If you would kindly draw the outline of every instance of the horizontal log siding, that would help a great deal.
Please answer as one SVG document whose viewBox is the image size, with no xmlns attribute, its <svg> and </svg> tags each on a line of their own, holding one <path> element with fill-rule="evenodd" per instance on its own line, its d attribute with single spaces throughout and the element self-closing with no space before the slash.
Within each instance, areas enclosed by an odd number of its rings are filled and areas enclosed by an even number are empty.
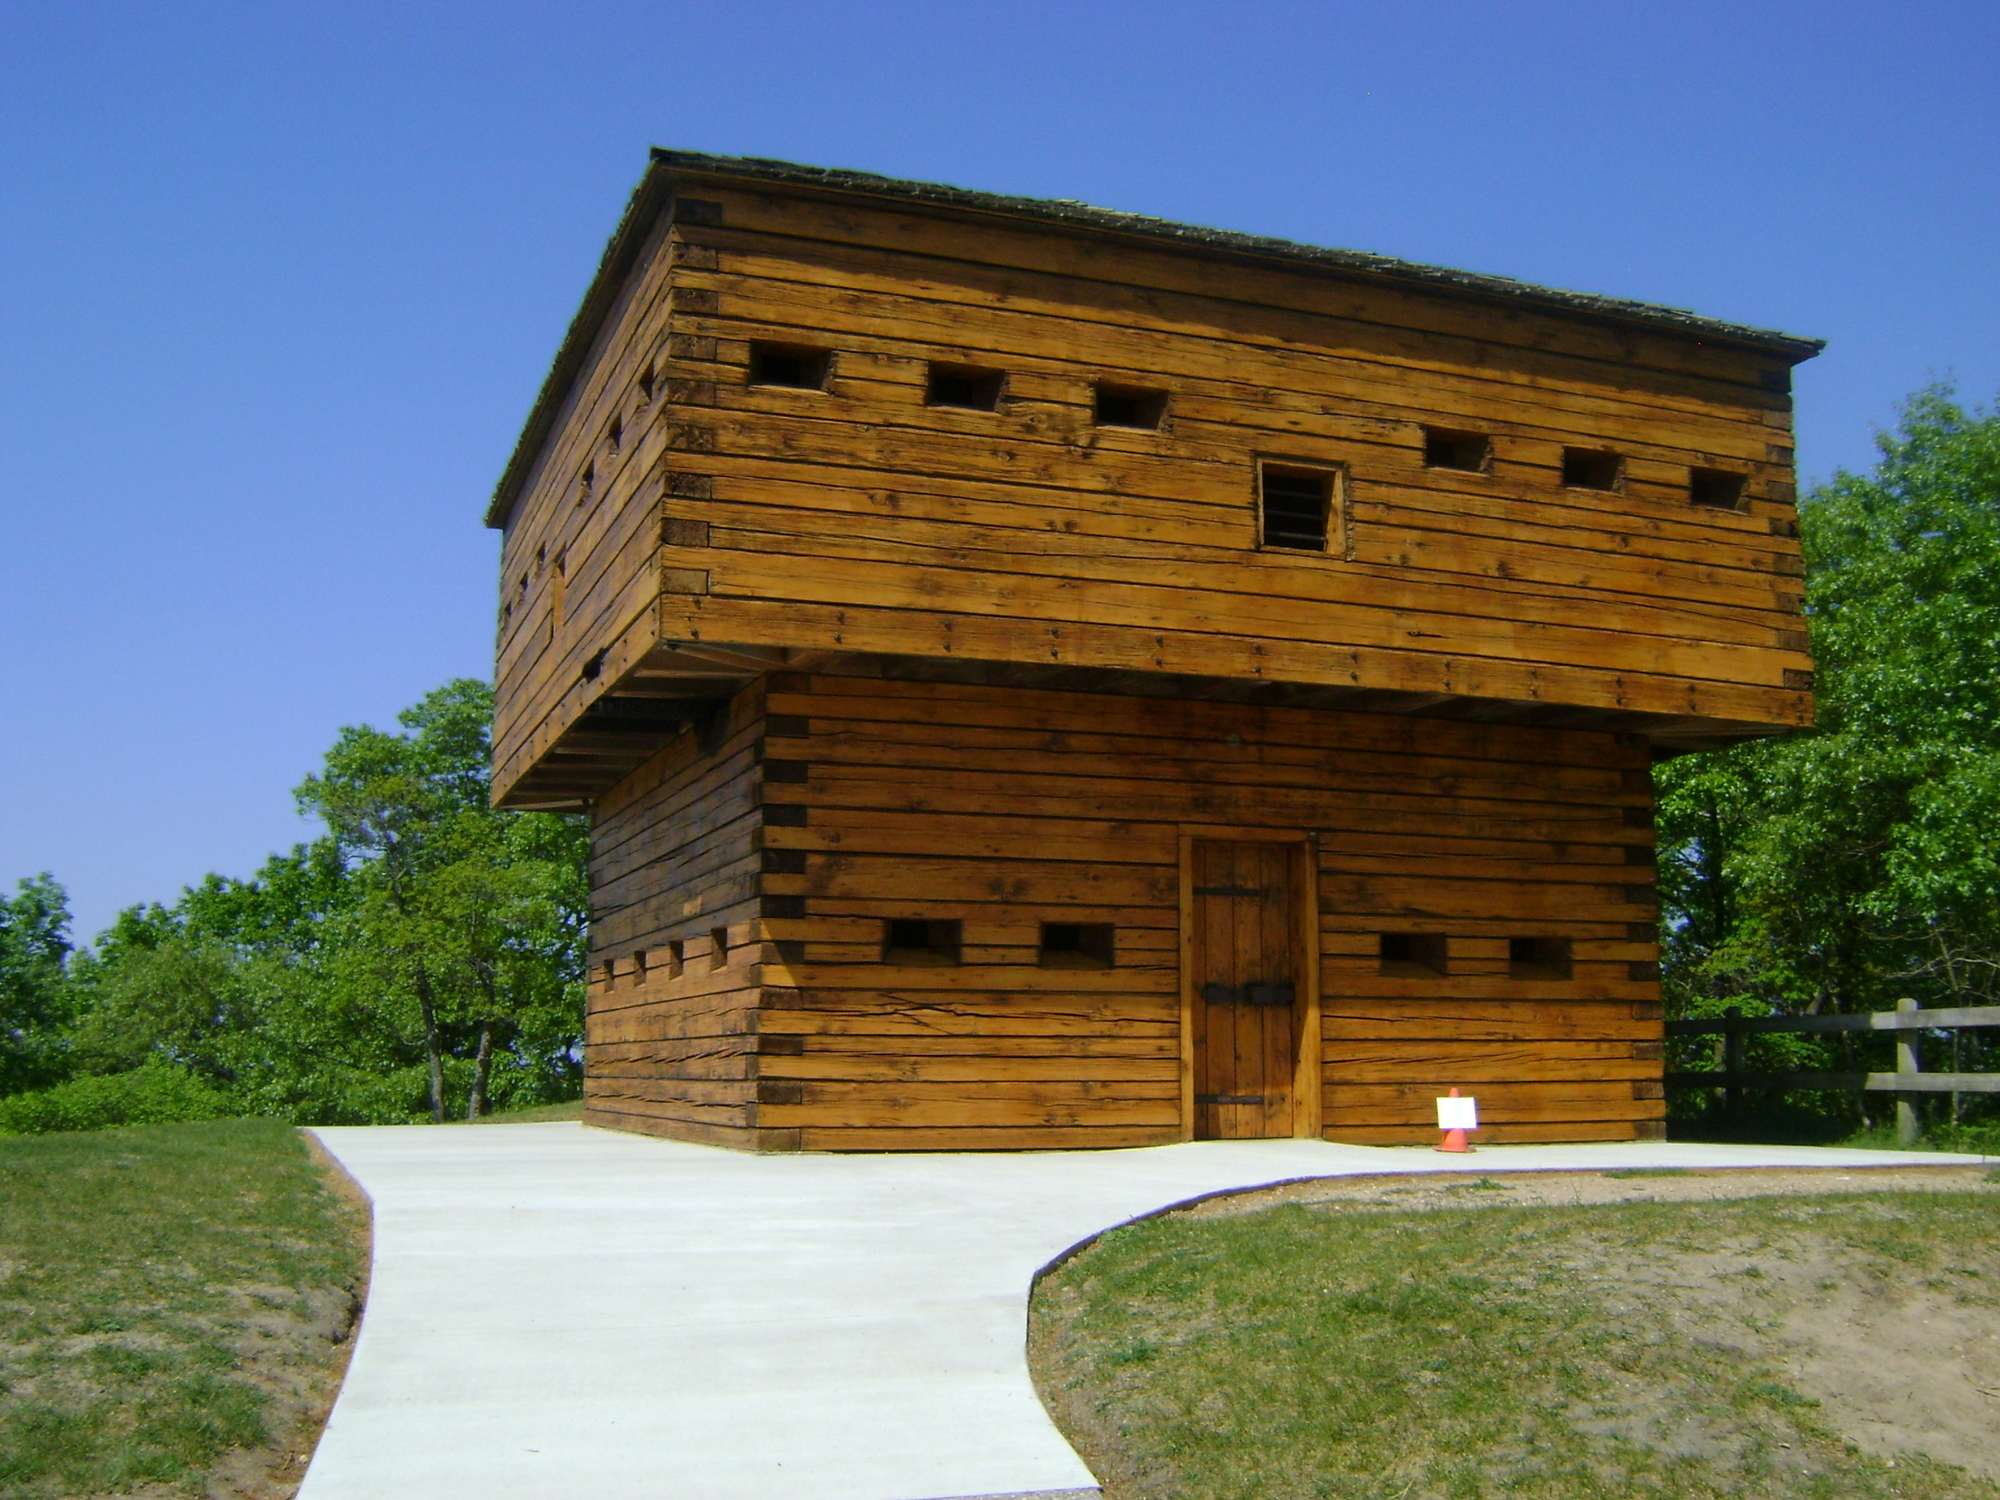
<svg viewBox="0 0 2000 1500">
<path fill-rule="evenodd" d="M 615 314 L 609 318 L 513 512 L 503 538 L 500 613 L 496 640 L 495 795 L 500 799 L 551 751 L 586 706 L 655 644 L 660 509 L 666 430 L 658 419 L 666 404 L 664 365 L 675 258 L 685 251 L 663 232 L 653 254 L 641 260 Z M 589 679 L 582 669 L 600 651 L 606 656 Z M 559 610 L 555 564 L 565 561 Z M 587 494 L 581 483 L 586 468 L 594 475 Z M 649 369 L 654 374 L 650 394 L 643 383 Z"/>
<path fill-rule="evenodd" d="M 825 675 L 770 678 L 765 754 L 793 768 L 763 789 L 766 817 L 758 1123 L 809 1149 L 1015 1148 L 1159 1143 L 1179 1138 L 1178 838 L 1183 825 L 1229 825 L 1316 834 L 1321 914 L 1326 1136 L 1341 1141 L 1420 1141 L 1434 1137 L 1433 1097 L 1455 1084 L 1480 1098 L 1485 1140 L 1620 1139 L 1657 1133 L 1663 1114 L 1647 760 L 1644 749 L 1606 734 Z M 882 923 L 898 916 L 961 921 L 961 964 L 883 968 Z M 1119 961 L 1110 971 L 1036 967 L 1040 922 L 1113 922 Z M 1448 933 L 1450 975 L 1408 979 L 1379 973 L 1379 932 Z M 1575 963 L 1569 980 L 1509 978 L 1508 937 L 1568 937 Z"/>
<path fill-rule="evenodd" d="M 688 732 L 618 785 L 594 808 L 591 855 L 591 962 L 587 1002 L 585 1122 L 719 1144 L 755 1147 L 757 1007 L 761 976 L 757 938 L 762 691 L 760 686 L 740 694 L 705 732 Z M 680 973 L 672 971 L 670 942 L 683 947 Z M 729 935 L 720 952 L 711 935 L 718 927 Z"/>
<path fill-rule="evenodd" d="M 496 731 L 496 795 L 523 805 L 589 798 L 621 774 L 615 750 L 572 728 L 594 697 L 658 668 L 661 641 L 1099 668 L 1633 711 L 1704 733 L 1765 732 L 1810 721 L 1788 397 L 1779 360 L 1666 334 L 1271 265 L 1239 263 L 1004 222 L 716 185 L 721 223 L 674 226 L 640 262 L 519 502 L 507 534 Z M 1256 550 L 1253 467 L 1258 455 L 1337 468 L 1346 477 L 1331 556 Z M 925 366 L 933 358 L 1005 370 L 1007 396 L 994 414 L 926 407 Z M 825 392 L 748 386 L 750 344 L 761 338 L 832 349 Z M 1098 379 L 1168 390 L 1168 422 L 1160 433 L 1095 426 L 1090 391 Z M 1489 434 L 1491 469 L 1476 475 L 1423 466 L 1426 424 Z M 1611 448 L 1626 460 L 1619 491 L 1562 488 L 1563 447 Z M 1695 509 L 1686 496 L 1690 466 L 1730 468 L 1749 480 L 1742 512 Z M 551 570 L 558 555 L 568 564 L 559 621 Z M 578 474 L 595 464 L 595 494 L 579 505 Z"/>
<path fill-rule="evenodd" d="M 1198 291 L 1177 256 L 1109 247 L 1067 264 L 1050 236 L 1002 230 L 963 245 L 948 227 L 878 210 L 831 217 L 810 202 L 725 196 L 723 226 L 686 230 L 714 254 L 713 269 L 681 273 L 710 298 L 674 322 L 694 360 L 675 363 L 690 399 L 670 461 L 710 480 L 710 495 L 668 506 L 710 526 L 705 545 L 667 547 L 664 564 L 707 573 L 707 593 L 662 597 L 662 634 L 715 641 L 1102 666 L 1500 697 L 1768 724 L 1803 722 L 1810 702 L 1785 676 L 1809 670 L 1799 621 L 1788 397 L 1760 390 L 1745 355 L 1716 350 L 1707 361 L 1652 335 L 1604 336 L 1531 315 L 1497 320 L 1479 309 L 1297 276 L 1217 267 Z M 1255 551 L 1252 463 L 1259 454 L 1342 467 L 1349 480 L 1346 556 Z M 834 373 L 825 392 L 746 386 L 749 344 L 760 337 L 832 348 Z M 927 360 L 971 361 L 1007 372 L 1007 398 L 995 414 L 924 406 Z M 1168 389 L 1170 419 L 1159 434 L 1094 426 L 1090 385 L 1100 378 Z M 1424 426 L 1473 428 L 1492 437 L 1491 471 L 1472 475 L 1422 466 Z M 1686 499 L 1689 467 L 1717 464 L 1749 476 L 1745 512 L 1696 510 Z M 1562 488 L 1563 447 L 1610 447 L 1626 459 L 1618 492 Z"/>
</svg>

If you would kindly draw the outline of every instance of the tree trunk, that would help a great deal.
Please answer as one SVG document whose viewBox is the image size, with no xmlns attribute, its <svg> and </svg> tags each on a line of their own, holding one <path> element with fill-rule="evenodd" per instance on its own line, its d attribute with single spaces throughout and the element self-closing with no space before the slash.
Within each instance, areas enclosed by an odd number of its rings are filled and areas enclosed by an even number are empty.
<svg viewBox="0 0 2000 1500">
<path fill-rule="evenodd" d="M 491 1022 L 482 1023 L 475 1061 L 473 1078 L 467 1112 L 467 1120 L 476 1120 L 488 1112 L 487 1091 L 493 1040 Z"/>
<path fill-rule="evenodd" d="M 431 1097 L 431 1110 L 434 1123 L 443 1124 L 446 1119 L 441 1054 L 441 1041 L 427 969 L 419 962 L 416 973 L 416 988 L 420 1006 L 428 1065 Z"/>
</svg>

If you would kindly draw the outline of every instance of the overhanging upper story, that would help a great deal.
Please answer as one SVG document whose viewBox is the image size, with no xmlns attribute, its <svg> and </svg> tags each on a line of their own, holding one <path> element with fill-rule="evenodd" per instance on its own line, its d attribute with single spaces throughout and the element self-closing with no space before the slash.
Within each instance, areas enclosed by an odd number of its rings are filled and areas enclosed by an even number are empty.
<svg viewBox="0 0 2000 1500">
<path fill-rule="evenodd" d="M 504 531 L 494 792 L 507 806 L 577 806 L 607 789 L 714 702 L 762 671 L 860 660 L 868 670 L 1621 729 L 1671 751 L 1779 732 L 1811 721 L 1793 473 L 1789 369 L 1819 344 L 1658 308 L 1109 213 L 771 163 L 655 152 L 535 408 L 487 517 Z"/>
</svg>

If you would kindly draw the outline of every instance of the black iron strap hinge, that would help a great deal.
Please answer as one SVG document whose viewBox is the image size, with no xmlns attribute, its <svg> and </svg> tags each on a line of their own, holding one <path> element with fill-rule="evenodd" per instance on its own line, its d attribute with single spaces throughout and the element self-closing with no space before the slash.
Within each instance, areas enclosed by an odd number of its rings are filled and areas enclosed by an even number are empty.
<svg viewBox="0 0 2000 1500">
<path fill-rule="evenodd" d="M 1213 886 L 1194 886 L 1192 894 L 1196 896 L 1217 897 L 1249 897 L 1262 898 L 1268 895 L 1267 888 L 1220 885 Z"/>
<path fill-rule="evenodd" d="M 1289 1007 L 1295 1002 L 1295 986 L 1290 982 L 1229 985 L 1210 981 L 1202 987 L 1202 997 L 1208 1004 L 1237 1004 L 1274 1007 Z"/>
<path fill-rule="evenodd" d="M 1261 1105 L 1267 1102 L 1264 1095 L 1227 1094 L 1197 1094 L 1194 1099 L 1197 1105 L 1251 1104 Z"/>
</svg>

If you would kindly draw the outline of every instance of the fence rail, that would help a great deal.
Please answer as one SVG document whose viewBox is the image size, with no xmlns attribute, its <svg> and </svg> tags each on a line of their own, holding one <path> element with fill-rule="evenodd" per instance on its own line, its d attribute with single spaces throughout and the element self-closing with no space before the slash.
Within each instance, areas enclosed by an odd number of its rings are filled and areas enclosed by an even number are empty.
<svg viewBox="0 0 2000 1500">
<path fill-rule="evenodd" d="M 1722 1017 L 1667 1022 L 1667 1034 L 1679 1036 L 1727 1033 L 1759 1033 L 1782 1032 L 1811 1033 L 1948 1029 L 2000 1026 L 2000 1007 L 1973 1007 L 1922 1009 L 1914 1007 L 1895 1011 L 1836 1015 L 1784 1017 L 1746 1017 L 1732 1013 Z"/>
<path fill-rule="evenodd" d="M 1664 1077 L 1667 1085 L 1770 1089 L 1878 1091 L 1900 1093 L 2000 1093 L 2000 1073 L 1881 1072 L 1865 1073 L 1818 1072 L 1759 1073 L 1708 1070 L 1668 1072 Z"/>
<path fill-rule="evenodd" d="M 1895 1011 L 1845 1015 L 1782 1017 L 1745 1017 L 1733 1009 L 1720 1017 L 1671 1021 L 1665 1026 L 1668 1036 L 1721 1035 L 1724 1040 L 1722 1069 L 1668 1072 L 1664 1080 L 1668 1085 L 1720 1088 L 1733 1109 L 1743 1089 L 1880 1091 L 1897 1094 L 1898 1137 L 1906 1142 L 1915 1140 L 1918 1128 L 1912 1098 L 1920 1094 L 2000 1093 L 2000 1073 L 1921 1072 L 1915 1036 L 1897 1042 L 1897 1071 L 1860 1073 L 1831 1072 L 1751 1073 L 1743 1067 L 1745 1035 L 1783 1033 L 1906 1032 L 2000 1027 L 2000 1007 L 1920 1008 L 1914 1000 L 1904 999 Z"/>
</svg>

